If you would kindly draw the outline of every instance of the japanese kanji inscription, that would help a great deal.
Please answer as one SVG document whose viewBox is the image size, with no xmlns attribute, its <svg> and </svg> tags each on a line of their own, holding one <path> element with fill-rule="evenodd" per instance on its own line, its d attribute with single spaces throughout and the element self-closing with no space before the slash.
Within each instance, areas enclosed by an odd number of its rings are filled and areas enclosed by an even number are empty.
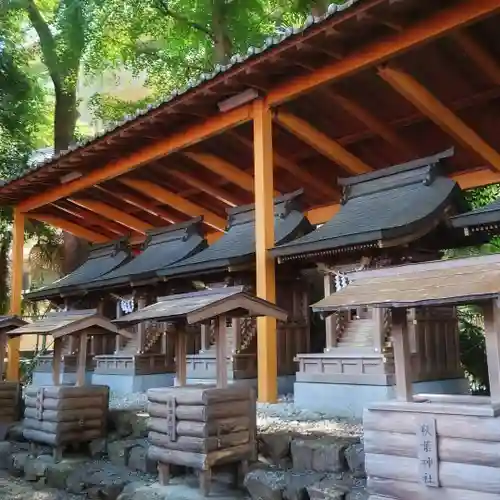
<svg viewBox="0 0 500 500">
<path fill-rule="evenodd" d="M 429 487 L 439 487 L 439 470 L 436 425 L 435 418 L 423 417 L 417 420 L 417 437 L 419 469 L 419 479 L 421 483 Z"/>
</svg>

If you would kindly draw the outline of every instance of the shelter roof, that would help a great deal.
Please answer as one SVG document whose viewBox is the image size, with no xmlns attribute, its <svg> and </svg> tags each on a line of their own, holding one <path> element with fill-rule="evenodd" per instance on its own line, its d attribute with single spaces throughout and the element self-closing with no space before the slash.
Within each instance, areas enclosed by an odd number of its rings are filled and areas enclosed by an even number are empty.
<svg viewBox="0 0 500 500">
<path fill-rule="evenodd" d="M 500 199 L 490 204 L 451 218 L 451 223 L 453 227 L 462 228 L 467 231 L 486 231 L 496 233 L 498 233 L 500 229 Z"/>
<path fill-rule="evenodd" d="M 136 257 L 127 263 L 83 285 L 83 289 L 89 290 L 119 286 L 130 283 L 136 283 L 156 276 L 156 271 L 166 266 L 176 264 L 206 248 L 207 243 L 202 234 L 202 218 L 198 217 L 185 223 L 174 224 L 168 227 L 147 232 L 147 239 L 144 246 L 144 250 Z"/>
<path fill-rule="evenodd" d="M 218 67 L 214 74 L 206 75 L 183 91 L 83 145 L 64 152 L 22 176 L 0 187 L 0 204 L 14 204 L 31 218 L 49 223 L 93 242 L 105 242 L 130 233 L 134 241 L 143 240 L 146 231 L 203 214 L 205 226 L 223 232 L 225 209 L 253 202 L 253 158 L 252 103 L 233 104 L 244 95 L 263 97 L 273 112 L 274 186 L 280 194 L 304 187 L 304 208 L 310 210 L 309 219 L 315 223 L 328 221 L 340 198 L 336 178 L 369 172 L 429 155 L 455 144 L 458 153 L 450 161 L 449 172 L 464 188 L 500 181 L 500 137 L 496 132 L 500 118 L 500 42 L 497 35 L 500 11 L 498 0 L 368 0 L 352 2 L 330 7 L 328 15 L 318 19 L 310 18 L 304 28 L 288 30 L 285 39 L 271 37 L 262 48 L 251 49 L 246 57 L 235 57 L 228 67 Z M 229 99 L 235 108 L 223 110 Z"/>
<path fill-rule="evenodd" d="M 348 274 L 349 282 L 347 286 L 320 301 L 312 306 L 314 311 L 327 313 L 337 310 L 366 306 L 377 307 L 408 307 L 429 306 L 443 304 L 465 304 L 494 298 L 500 295 L 500 254 L 475 257 L 437 261 L 420 264 L 413 264 Z"/>
<path fill-rule="evenodd" d="M 292 256 L 296 258 L 318 255 L 339 250 L 346 251 L 366 246 L 387 247 L 398 245 L 420 238 L 436 227 L 437 221 L 442 220 L 451 207 L 465 209 L 465 204 L 459 187 L 456 182 L 443 175 L 443 163 L 453 155 L 453 150 L 445 152 L 401 165 L 394 166 L 375 172 L 345 179 L 338 181 L 344 188 L 344 200 L 338 213 L 329 221 L 314 231 L 288 243 L 279 244 L 272 250 L 272 254 L 285 260 Z"/>
<path fill-rule="evenodd" d="M 8 333 L 9 331 L 22 326 L 26 324 L 27 322 L 18 316 L 14 315 L 4 315 L 0 317 L 0 333 Z"/>
<path fill-rule="evenodd" d="M 288 315 L 284 310 L 269 302 L 244 291 L 243 287 L 237 286 L 181 294 L 177 294 L 159 298 L 157 303 L 148 306 L 140 310 L 115 320 L 112 322 L 122 325 L 136 324 L 147 320 L 166 321 L 172 321 L 184 319 L 190 324 L 206 321 L 222 315 L 241 316 L 270 316 L 285 321 Z"/>
<path fill-rule="evenodd" d="M 158 272 L 159 276 L 170 277 L 215 272 L 227 269 L 232 266 L 247 263 L 255 256 L 255 205 L 248 205 L 228 210 L 228 218 L 227 231 L 221 238 L 204 250 L 176 264 L 162 268 Z M 277 244 L 287 242 L 312 230 L 312 226 L 302 212 L 300 203 L 302 195 L 302 190 L 275 198 L 274 203 L 274 220 L 275 240 Z"/>
<path fill-rule="evenodd" d="M 32 323 L 28 323 L 10 332 L 9 335 L 18 336 L 27 334 L 50 335 L 54 338 L 59 338 L 67 335 L 76 334 L 87 330 L 91 330 L 91 334 L 120 334 L 131 338 L 131 333 L 122 330 L 105 318 L 97 314 L 95 309 L 87 310 L 75 310 L 49 313 L 43 318 Z"/>
<path fill-rule="evenodd" d="M 128 262 L 131 258 L 129 250 L 124 239 L 107 244 L 97 246 L 91 249 L 89 256 L 86 262 L 74 271 L 51 284 L 34 291 L 25 294 L 25 297 L 31 300 L 46 300 L 60 296 L 77 293 L 80 291 L 80 287 L 84 286 L 89 282 L 107 273 Z"/>
</svg>

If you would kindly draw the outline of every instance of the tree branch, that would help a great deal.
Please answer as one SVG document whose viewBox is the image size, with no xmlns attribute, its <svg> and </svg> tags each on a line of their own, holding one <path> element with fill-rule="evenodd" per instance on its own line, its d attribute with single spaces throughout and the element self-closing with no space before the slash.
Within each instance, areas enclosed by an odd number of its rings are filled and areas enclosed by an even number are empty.
<svg viewBox="0 0 500 500">
<path fill-rule="evenodd" d="M 55 87 L 62 87 L 61 75 L 59 69 L 59 60 L 57 54 L 55 41 L 48 25 L 33 0 L 27 0 L 26 9 L 30 20 L 39 37 L 41 50 L 43 55 L 43 58 Z"/>
<path fill-rule="evenodd" d="M 155 3 L 156 8 L 163 14 L 187 25 L 194 29 L 202 32 L 208 36 L 212 41 L 215 41 L 215 37 L 212 31 L 206 27 L 198 23 L 191 21 L 185 17 L 179 14 L 174 12 L 168 7 L 167 0 L 156 0 Z"/>
</svg>

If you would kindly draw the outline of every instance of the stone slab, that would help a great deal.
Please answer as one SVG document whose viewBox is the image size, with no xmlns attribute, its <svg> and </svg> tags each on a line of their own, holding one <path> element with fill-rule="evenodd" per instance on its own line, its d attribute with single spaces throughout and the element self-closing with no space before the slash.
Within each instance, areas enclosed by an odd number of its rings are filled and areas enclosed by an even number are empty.
<svg viewBox="0 0 500 500">
<path fill-rule="evenodd" d="M 32 377 L 32 381 L 31 385 L 38 387 L 45 386 L 53 386 L 52 374 L 47 372 L 41 372 L 34 370 Z M 69 373 L 61 372 L 60 377 L 60 384 L 76 384 L 76 373 Z M 93 372 L 91 371 L 86 371 L 85 378 L 85 384 L 91 384 L 92 380 Z"/>
<path fill-rule="evenodd" d="M 295 380 L 295 375 L 290 375 L 288 376 L 278 376 L 278 393 L 284 395 L 293 393 Z M 229 379 L 227 384 L 234 384 L 243 385 L 249 387 L 257 388 L 257 378 L 251 378 L 247 379 Z M 209 384 L 213 385 L 217 383 L 215 379 L 202 379 L 188 378 L 186 382 L 188 385 Z"/>
<path fill-rule="evenodd" d="M 159 387 L 171 387 L 174 383 L 174 374 L 169 373 L 161 374 L 140 375 L 126 374 L 111 374 L 93 373 L 91 380 L 92 384 L 109 386 L 111 392 L 117 396 L 124 396 L 133 393 L 145 392 L 149 389 Z"/>
<path fill-rule="evenodd" d="M 333 416 L 352 419 L 362 419 L 363 409 L 373 403 L 391 400 L 395 398 L 394 386 L 379 386 L 344 384 L 337 384 L 302 382 L 295 382 L 294 387 L 294 402 L 296 407 L 313 411 L 327 413 Z M 430 394 L 466 394 L 469 388 L 467 379 L 453 379 L 413 383 L 413 390 L 415 394 L 421 393 Z"/>
</svg>

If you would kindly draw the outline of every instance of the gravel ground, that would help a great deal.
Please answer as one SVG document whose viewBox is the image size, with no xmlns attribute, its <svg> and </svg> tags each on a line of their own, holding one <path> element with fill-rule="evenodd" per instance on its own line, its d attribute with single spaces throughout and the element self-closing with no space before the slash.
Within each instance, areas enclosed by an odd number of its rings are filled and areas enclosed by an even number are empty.
<svg viewBox="0 0 500 500">
<path fill-rule="evenodd" d="M 29 483 L 11 476 L 4 472 L 0 472 L 0 500 L 82 500 L 82 496 L 77 496 L 64 492 L 47 488 L 46 486 L 37 486 L 36 483 Z"/>
<path fill-rule="evenodd" d="M 278 404 L 257 404 L 257 424 L 260 432 L 291 432 L 303 434 L 312 434 L 346 436 L 356 436 L 362 434 L 362 427 L 359 422 L 343 419 L 339 419 L 331 415 L 295 408 L 293 401 L 293 395 L 280 397 Z M 132 409 L 144 412 L 147 406 L 147 396 L 142 392 L 121 397 L 111 394 L 110 408 L 119 409 Z"/>
</svg>

